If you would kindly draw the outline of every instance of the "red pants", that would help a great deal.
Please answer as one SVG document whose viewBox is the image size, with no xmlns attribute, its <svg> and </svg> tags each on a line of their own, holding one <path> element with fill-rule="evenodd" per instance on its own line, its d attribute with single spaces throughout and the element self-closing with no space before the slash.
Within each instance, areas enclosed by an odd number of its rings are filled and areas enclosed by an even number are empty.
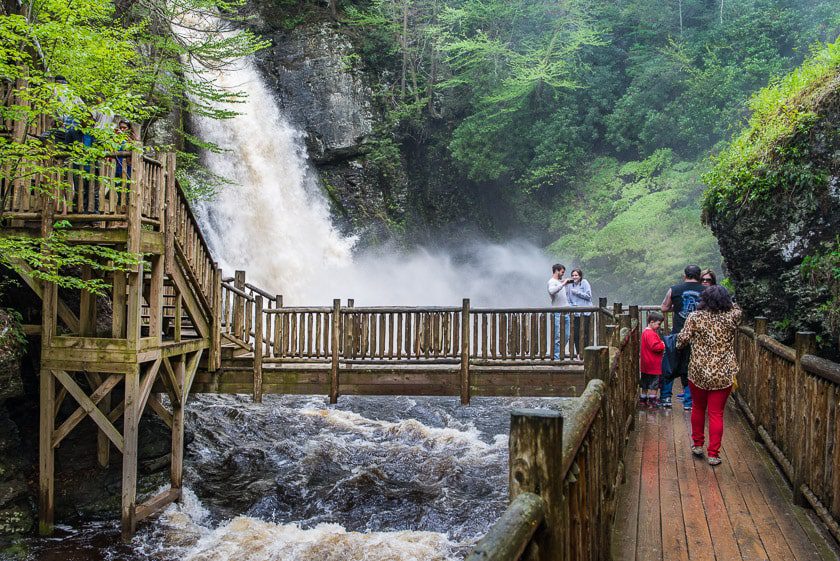
<svg viewBox="0 0 840 561">
<path fill-rule="evenodd" d="M 731 386 L 720 390 L 705 390 L 698 387 L 689 381 L 690 389 L 693 401 L 693 406 L 691 414 L 692 438 L 694 446 L 704 446 L 704 433 L 706 412 L 708 407 L 709 427 L 709 443 L 707 449 L 707 456 L 712 457 L 718 457 L 722 440 L 724 408 L 728 397 L 731 391 Z"/>
</svg>

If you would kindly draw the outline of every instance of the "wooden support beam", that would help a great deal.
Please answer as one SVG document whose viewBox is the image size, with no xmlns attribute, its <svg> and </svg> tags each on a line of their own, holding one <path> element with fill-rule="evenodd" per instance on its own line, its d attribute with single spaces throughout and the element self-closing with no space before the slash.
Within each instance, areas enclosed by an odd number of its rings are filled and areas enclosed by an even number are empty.
<svg viewBox="0 0 840 561">
<path fill-rule="evenodd" d="M 521 409 L 512 411 L 511 418 L 509 449 L 509 485 L 511 501 L 523 493 L 533 493 L 540 496 L 544 504 L 545 522 L 533 537 L 539 561 L 560 558 L 559 552 L 563 551 L 564 536 L 561 530 L 564 526 L 562 522 L 564 507 L 563 487 L 566 474 L 561 471 L 563 460 L 563 419 L 559 412 L 540 409 Z"/>
<path fill-rule="evenodd" d="M 205 317 L 203 307 L 190 288 L 190 282 L 180 266 L 175 268 L 170 277 L 183 299 L 183 304 L 196 330 L 201 338 L 210 338 L 210 325 Z"/>
<path fill-rule="evenodd" d="M 78 333 L 83 336 L 95 336 L 96 314 L 96 295 L 86 290 L 80 290 L 80 303 L 79 326 Z M 93 277 L 92 271 L 90 265 L 83 265 L 81 271 L 82 281 L 91 281 Z"/>
<path fill-rule="evenodd" d="M 811 447 L 816 444 L 807 436 L 814 433 L 806 429 L 814 414 L 810 407 L 799 407 L 795 426 L 801 427 L 800 438 L 793 453 L 794 458 L 793 469 L 794 478 L 792 482 L 794 504 L 805 508 L 810 506 L 802 490 L 803 486 L 807 484 L 807 480 L 809 468 L 808 459 L 813 457 Z M 807 397 L 808 385 L 807 381 L 809 377 L 803 368 L 801 362 L 803 356 L 812 353 L 816 347 L 816 334 L 812 332 L 796 332 L 794 344 L 795 352 L 795 363 L 793 395 L 787 395 L 795 404 L 812 405 Z"/>
<path fill-rule="evenodd" d="M 121 339 L 125 337 L 125 332 L 127 321 L 127 278 L 126 273 L 115 271 L 113 274 L 112 297 L 112 337 Z"/>
<path fill-rule="evenodd" d="M 331 341 L 331 359 L 330 382 L 330 389 L 329 400 L 331 404 L 337 403 L 339 392 L 339 356 L 341 332 L 341 303 L 340 299 L 333 299 Z"/>
<path fill-rule="evenodd" d="M 87 409 L 79 402 L 80 406 L 70 415 L 54 433 L 52 447 L 58 447 L 60 443 L 78 424 L 82 420 L 88 415 Z M 123 379 L 122 375 L 114 374 L 109 377 L 96 388 L 89 398 L 90 403 L 95 406 Z M 64 389 L 70 391 L 70 389 L 62 382 Z M 70 394 L 75 396 L 71 391 Z M 83 392 L 81 388 L 77 388 Z"/>
<path fill-rule="evenodd" d="M 123 438 L 117 430 L 109 420 L 107 416 L 100 411 L 96 404 L 86 394 L 71 377 L 67 372 L 60 370 L 52 370 L 53 374 L 97 425 L 104 431 L 119 450 L 123 451 Z"/>
<path fill-rule="evenodd" d="M 254 349 L 254 387 L 253 398 L 256 403 L 262 403 L 262 370 L 263 348 L 263 297 L 259 294 L 255 294 L 254 319 L 254 332 L 255 336 Z"/>
<path fill-rule="evenodd" d="M 203 349 L 199 349 L 187 360 L 185 376 L 185 380 L 182 391 L 182 404 L 186 404 L 192 386 L 195 379 L 198 368 L 203 351 Z"/>
<path fill-rule="evenodd" d="M 135 524 L 162 510 L 170 504 L 180 499 L 181 495 L 181 488 L 172 488 L 162 492 L 143 503 L 136 506 L 134 519 Z"/>
<path fill-rule="evenodd" d="M 149 337 L 161 337 L 163 325 L 163 293 L 164 271 L 164 256 L 157 255 L 151 257 L 151 277 L 149 291 Z"/>
<path fill-rule="evenodd" d="M 182 393 L 181 393 L 183 384 L 178 382 L 176 374 L 168 357 L 163 357 L 164 374 L 163 379 L 165 385 L 169 391 L 171 401 L 179 403 L 182 401 Z"/>
<path fill-rule="evenodd" d="M 148 368 L 140 386 L 139 401 L 138 409 L 141 416 L 151 392 L 153 385 L 158 373 L 162 359 L 158 357 Z"/>
<path fill-rule="evenodd" d="M 136 530 L 136 514 L 135 510 L 136 500 L 137 468 L 137 453 L 139 420 L 143 410 L 139 410 L 140 390 L 140 369 L 139 364 L 126 374 L 125 382 L 124 417 L 124 440 L 122 474 L 122 492 L 121 511 L 122 537 L 124 541 L 128 541 Z"/>
<path fill-rule="evenodd" d="M 152 393 L 147 401 L 147 406 L 152 409 L 171 430 L 173 426 L 173 414 L 166 409 L 157 396 L 159 394 Z"/>
<path fill-rule="evenodd" d="M 53 533 L 54 517 L 54 449 L 52 444 L 54 428 L 55 392 L 55 379 L 50 370 L 41 369 L 40 374 L 39 450 L 39 534 L 44 535 L 49 535 Z"/>
<path fill-rule="evenodd" d="M 215 262 L 214 264 L 213 289 L 212 301 L 213 307 L 213 315 L 211 329 L 211 342 L 210 351 L 208 357 L 208 371 L 213 372 L 221 366 L 221 341 L 222 319 L 222 289 L 221 285 L 222 271 Z"/>
<path fill-rule="evenodd" d="M 182 330 L 183 308 L 183 298 L 179 291 L 176 290 L 174 309 L 174 341 L 178 342 L 182 342 Z"/>
<path fill-rule="evenodd" d="M 173 402 L 173 416 L 172 414 L 170 482 L 172 489 L 181 489 L 183 482 L 183 457 L 185 410 L 186 399 L 178 402 Z M 175 379 L 177 384 L 181 387 L 185 388 L 186 382 L 186 366 L 185 368 L 186 355 L 176 363 L 176 374 Z"/>
<path fill-rule="evenodd" d="M 466 297 L 462 303 L 461 324 L 460 375 L 460 400 L 462 405 L 468 405 L 470 402 L 470 374 L 469 369 L 470 365 L 469 361 L 470 331 L 470 300 Z"/>
</svg>

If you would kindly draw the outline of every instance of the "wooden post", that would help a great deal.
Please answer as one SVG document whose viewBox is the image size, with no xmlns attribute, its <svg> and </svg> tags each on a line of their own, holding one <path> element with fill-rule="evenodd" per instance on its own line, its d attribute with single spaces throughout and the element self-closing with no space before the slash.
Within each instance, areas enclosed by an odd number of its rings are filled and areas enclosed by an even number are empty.
<svg viewBox="0 0 840 561">
<path fill-rule="evenodd" d="M 262 384 L 263 340 L 263 297 L 259 294 L 255 294 L 255 305 L 254 332 L 255 336 L 254 349 L 254 393 L 253 398 L 256 403 L 262 403 Z"/>
<path fill-rule="evenodd" d="M 339 342 L 341 338 L 341 299 L 333 299 L 331 339 L 331 366 L 329 403 L 333 404 L 337 403 L 339 392 Z M 347 305 L 350 306 L 350 300 Z"/>
<path fill-rule="evenodd" d="M 149 336 L 160 340 L 162 336 L 163 322 L 163 294 L 164 272 L 164 257 L 160 255 L 151 256 L 151 275 L 149 297 Z"/>
<path fill-rule="evenodd" d="M 183 305 L 183 298 L 180 292 L 177 292 L 174 303 L 174 342 L 181 342 L 182 338 L 182 327 Z"/>
<path fill-rule="evenodd" d="M 122 536 L 124 541 L 129 541 L 136 529 L 136 513 L 137 456 L 138 430 L 139 420 L 142 413 L 139 409 L 140 393 L 139 389 L 140 365 L 131 365 L 127 370 L 125 378 L 124 441 L 122 473 L 122 504 L 121 508 Z"/>
<path fill-rule="evenodd" d="M 89 337 L 95 336 L 96 316 L 96 295 L 86 290 L 81 290 L 80 296 L 79 327 L 79 335 Z M 83 265 L 81 269 L 82 279 L 89 282 L 93 277 L 90 265 Z"/>
<path fill-rule="evenodd" d="M 628 314 L 631 320 L 636 320 L 638 326 L 640 331 L 644 327 L 640 325 L 640 314 L 638 305 L 630 305 Z M 632 328 L 632 323 L 631 326 Z"/>
<path fill-rule="evenodd" d="M 180 391 L 181 396 L 180 400 L 172 400 L 173 415 L 172 416 L 172 429 L 170 477 L 171 489 L 181 490 L 183 485 L 184 429 L 184 416 L 187 396 L 184 392 L 185 388 L 185 371 L 186 355 L 182 355 L 174 364 L 174 371 L 177 385 Z"/>
<path fill-rule="evenodd" d="M 233 326 L 231 334 L 235 337 L 239 337 L 243 328 L 244 318 L 244 302 L 242 297 L 235 293 L 233 294 Z M 234 276 L 234 286 L 241 291 L 244 291 L 245 277 L 245 271 L 237 270 Z"/>
<path fill-rule="evenodd" d="M 470 335 L 470 300 L 466 297 L 462 302 L 461 325 L 461 337 L 460 390 L 460 400 L 462 405 L 468 405 L 470 402 L 470 384 L 469 361 Z"/>
<path fill-rule="evenodd" d="M 114 271 L 113 276 L 112 303 L 112 338 L 125 338 L 125 333 L 127 318 L 127 276 L 125 272 Z"/>
<path fill-rule="evenodd" d="M 174 153 L 170 153 L 165 161 L 166 171 L 165 199 L 166 199 L 165 221 L 162 226 L 164 234 L 165 270 L 168 273 L 173 273 L 175 266 L 175 256 L 174 252 L 176 228 L 177 191 L 178 187 L 175 181 L 175 171 L 176 157 Z"/>
<path fill-rule="evenodd" d="M 509 447 L 509 487 L 511 501 L 524 492 L 533 493 L 542 497 L 545 507 L 545 523 L 537 530 L 532 543 L 536 546 L 537 560 L 544 561 L 561 558 L 563 549 L 563 492 L 564 476 L 561 472 L 563 455 L 562 451 L 563 419 L 559 412 L 539 409 L 521 409 L 512 411 L 511 416 Z"/>
<path fill-rule="evenodd" d="M 753 428 L 753 439 L 757 442 L 763 442 L 759 431 L 760 421 L 759 413 L 767 404 L 762 403 L 761 399 L 763 392 L 760 386 L 759 375 L 761 372 L 761 363 L 760 358 L 761 346 L 759 342 L 759 336 L 767 334 L 767 326 L 768 318 L 759 316 L 755 318 L 755 323 L 753 343 L 753 379 L 756 383 L 757 387 L 753 391 L 755 398 L 755 403 L 751 404 L 755 420 L 755 425 Z"/>
<path fill-rule="evenodd" d="M 609 363 L 609 347 L 605 346 L 591 346 L 584 349 L 584 385 L 593 379 L 602 379 L 605 383 L 609 383 L 608 377 L 610 368 Z"/>
<path fill-rule="evenodd" d="M 40 535 L 51 535 L 53 531 L 54 519 L 54 450 L 52 442 L 55 425 L 55 379 L 51 371 L 47 369 L 41 369 L 40 375 L 39 448 L 39 531 Z M 45 285 L 45 296 L 48 290 Z"/>
<path fill-rule="evenodd" d="M 208 358 L 208 370 L 212 372 L 221 367 L 221 341 L 222 319 L 223 308 L 222 303 L 222 288 L 221 284 L 222 272 L 217 263 L 214 263 L 213 286 L 213 308 L 212 312 L 213 316 L 211 330 L 211 349 Z"/>
<path fill-rule="evenodd" d="M 798 443 L 793 453 L 793 468 L 794 472 L 793 491 L 794 502 L 797 506 L 811 507 L 801 488 L 806 484 L 806 473 L 809 469 L 808 460 L 812 455 L 812 436 L 806 427 L 810 420 L 812 413 L 810 406 L 815 405 L 810 403 L 805 399 L 808 376 L 801 364 L 801 360 L 804 355 L 812 353 L 816 346 L 815 333 L 811 332 L 796 332 L 794 346 L 796 354 L 794 382 L 794 394 L 787 396 L 793 400 L 793 405 L 799 426 Z"/>
<path fill-rule="evenodd" d="M 618 324 L 618 317 L 621 315 L 622 311 L 622 303 L 618 302 L 614 302 L 613 306 L 613 310 L 614 322 Z"/>
<path fill-rule="evenodd" d="M 598 302 L 599 310 L 596 315 L 598 319 L 597 332 L 597 340 L 593 344 L 601 346 L 608 345 L 606 331 L 606 327 L 609 322 L 607 317 L 603 310 L 607 308 L 607 298 L 601 297 Z"/>
</svg>

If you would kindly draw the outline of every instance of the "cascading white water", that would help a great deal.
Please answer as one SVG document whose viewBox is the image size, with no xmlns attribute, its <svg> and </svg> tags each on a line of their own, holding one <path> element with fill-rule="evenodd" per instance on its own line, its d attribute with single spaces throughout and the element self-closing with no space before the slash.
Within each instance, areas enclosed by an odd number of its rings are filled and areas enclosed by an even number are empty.
<svg viewBox="0 0 840 561">
<path fill-rule="evenodd" d="M 200 116 L 192 117 L 198 136 L 225 149 L 222 153 L 205 153 L 202 160 L 211 171 L 232 181 L 233 185 L 224 188 L 212 202 L 200 204 L 197 209 L 204 233 L 223 270 L 230 272 L 236 269 L 247 269 L 250 282 L 276 293 L 282 292 L 294 299 L 302 294 L 315 272 L 349 264 L 354 239 L 341 236 L 331 225 L 328 208 L 307 165 L 305 152 L 300 136 L 281 115 L 275 101 L 258 72 L 252 58 L 248 57 L 218 70 L 201 69 L 203 76 L 225 91 L 241 91 L 248 95 L 243 102 L 223 107 L 240 113 L 231 119 L 221 120 Z M 210 29 L 218 25 L 205 17 L 199 24 Z M 182 35 L 189 40 L 189 32 L 182 28 Z"/>
</svg>

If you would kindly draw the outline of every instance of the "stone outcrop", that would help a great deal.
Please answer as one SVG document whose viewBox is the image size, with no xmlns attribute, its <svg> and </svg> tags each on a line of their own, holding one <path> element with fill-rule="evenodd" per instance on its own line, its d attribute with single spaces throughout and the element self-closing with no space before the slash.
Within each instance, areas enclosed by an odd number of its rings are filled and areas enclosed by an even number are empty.
<svg viewBox="0 0 840 561">
<path fill-rule="evenodd" d="M 5 404 L 6 399 L 22 397 L 24 392 L 20 362 L 24 349 L 24 341 L 20 333 L 20 326 L 14 315 L 0 308 L 0 536 L 11 536 L 23 534 L 31 530 L 34 523 L 34 502 L 24 474 L 24 462 L 21 455 L 21 440 L 17 425 L 10 419 Z"/>
<path fill-rule="evenodd" d="M 270 3 L 256 3 L 259 15 L 254 29 L 271 42 L 271 46 L 257 54 L 257 63 L 270 88 L 275 94 L 283 115 L 303 132 L 309 158 L 318 173 L 330 201 L 336 222 L 346 233 L 353 232 L 371 241 L 386 235 L 403 216 L 407 181 L 400 156 L 386 164 L 379 159 L 369 157 L 374 147 L 371 140 L 381 115 L 351 42 L 330 21 L 313 21 L 298 25 L 292 29 L 282 29 L 283 19 L 271 11 Z"/>
<path fill-rule="evenodd" d="M 729 208 L 708 211 L 707 220 L 718 239 L 729 275 L 736 285 L 739 302 L 750 315 L 767 315 L 776 336 L 789 341 L 797 330 L 814 331 L 818 334 L 825 354 L 836 357 L 838 340 L 829 320 L 832 298 L 825 283 L 811 282 L 801 265 L 807 258 L 819 255 L 838 243 L 840 232 L 840 90 L 840 71 L 835 76 L 816 86 L 816 93 L 788 101 L 799 111 L 807 111 L 814 115 L 807 125 L 799 127 L 793 135 L 778 139 L 763 153 L 760 172 L 750 172 L 750 186 L 761 180 L 768 188 L 768 194 L 753 200 L 729 202 Z"/>
</svg>

